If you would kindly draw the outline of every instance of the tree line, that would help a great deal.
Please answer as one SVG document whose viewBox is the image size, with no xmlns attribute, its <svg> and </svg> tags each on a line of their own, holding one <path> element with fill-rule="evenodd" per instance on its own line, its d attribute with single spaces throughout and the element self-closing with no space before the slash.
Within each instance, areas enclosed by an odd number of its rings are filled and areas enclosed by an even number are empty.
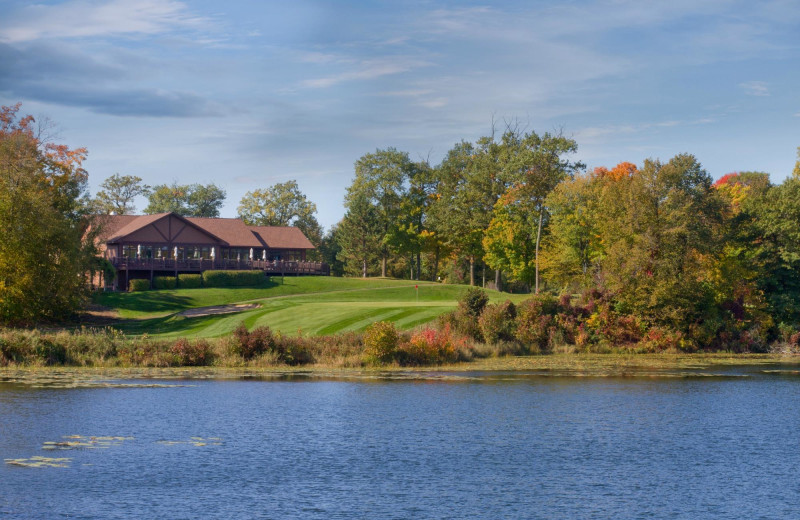
<svg viewBox="0 0 800 520">
<path fill-rule="evenodd" d="M 693 155 L 679 154 L 665 162 L 654 160 L 590 169 L 573 159 L 578 143 L 560 134 L 524 132 L 508 127 L 504 133 L 456 143 L 438 165 L 410 158 L 409 154 L 391 147 L 363 155 L 355 163 L 354 176 L 345 193 L 345 216 L 325 234 L 316 218 L 316 208 L 293 180 L 247 193 L 240 202 L 237 214 L 251 225 L 295 225 L 303 230 L 335 273 L 357 276 L 387 276 L 484 285 L 507 290 L 573 294 L 592 292 L 603 297 L 586 300 L 609 302 L 615 314 L 688 332 L 701 345 L 722 337 L 772 337 L 800 326 L 800 156 L 792 174 L 777 185 L 764 172 L 737 172 L 715 181 Z M 66 318 L 86 300 L 87 273 L 101 268 L 87 224 L 94 213 L 131 213 L 137 196 L 147 196 L 146 213 L 173 211 L 186 216 L 217 217 L 226 195 L 223 189 L 212 184 L 146 186 L 140 177 L 116 174 L 105 180 L 94 198 L 88 192 L 88 175 L 81 165 L 88 152 L 48 141 L 46 124 L 19 114 L 19 105 L 0 108 L 0 322 L 11 325 Z"/>
</svg>

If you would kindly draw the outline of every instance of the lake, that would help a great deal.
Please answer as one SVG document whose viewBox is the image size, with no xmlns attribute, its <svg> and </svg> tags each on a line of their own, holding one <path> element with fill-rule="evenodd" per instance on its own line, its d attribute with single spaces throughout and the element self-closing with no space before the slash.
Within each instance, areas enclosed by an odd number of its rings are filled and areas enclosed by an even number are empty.
<svg viewBox="0 0 800 520">
<path fill-rule="evenodd" d="M 115 386 L 64 388 L 8 382 L 0 382 L 0 456 L 22 463 L 0 465 L 0 515 L 15 518 L 403 518 L 787 518 L 800 516 L 800 377 L 795 372 L 767 373 L 762 365 L 664 377 L 585 378 L 513 373 L 430 374 L 430 378 L 374 378 L 333 380 L 316 378 L 209 380 L 205 379 L 115 380 Z"/>
</svg>

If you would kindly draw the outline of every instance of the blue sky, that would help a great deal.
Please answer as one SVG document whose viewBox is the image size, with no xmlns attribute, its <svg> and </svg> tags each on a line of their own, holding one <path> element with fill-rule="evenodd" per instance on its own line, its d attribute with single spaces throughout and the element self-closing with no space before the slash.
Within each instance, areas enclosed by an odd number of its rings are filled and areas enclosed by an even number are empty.
<svg viewBox="0 0 800 520">
<path fill-rule="evenodd" d="M 238 202 L 247 191 L 294 179 L 319 208 L 319 220 L 326 228 L 342 218 L 344 189 L 352 180 L 354 163 L 361 155 L 390 145 L 437 164 L 449 148 L 461 139 L 472 141 L 511 120 L 538 132 L 561 130 L 578 141 L 578 157 L 591 167 L 693 153 L 715 179 L 731 171 L 760 170 L 780 181 L 791 173 L 800 141 L 800 3 L 795 0 L 736 1 L 732 0 L 629 0 L 548 2 L 391 2 L 110 0 L 23 1 L 5 0 L 0 3 L 0 104 L 23 103 L 23 112 L 50 118 L 60 126 L 60 141 L 88 148 L 91 192 L 112 173 L 139 175 L 148 183 L 217 183 L 229 193 L 223 216 L 235 216 Z"/>
</svg>

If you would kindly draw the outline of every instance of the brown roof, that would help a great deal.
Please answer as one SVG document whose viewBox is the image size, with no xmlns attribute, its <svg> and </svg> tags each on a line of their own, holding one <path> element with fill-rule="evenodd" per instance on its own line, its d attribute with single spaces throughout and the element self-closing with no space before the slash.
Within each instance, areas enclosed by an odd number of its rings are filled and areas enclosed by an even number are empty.
<svg viewBox="0 0 800 520">
<path fill-rule="evenodd" d="M 313 245 L 298 228 L 292 227 L 264 226 L 246 226 L 242 220 L 233 218 L 215 218 L 183 217 L 173 214 L 177 217 L 186 221 L 232 247 L 246 247 L 280 249 L 315 249 Z M 102 215 L 97 217 L 96 224 L 101 226 L 100 240 L 111 243 L 154 223 L 170 214 L 169 212 L 149 215 Z"/>
<path fill-rule="evenodd" d="M 105 241 L 110 237 L 116 235 L 119 230 L 123 228 L 134 220 L 140 217 L 136 215 L 96 215 L 92 223 L 93 227 L 99 228 L 98 240 Z"/>
<path fill-rule="evenodd" d="M 264 244 L 255 235 L 240 219 L 228 218 L 208 218 L 190 217 L 186 219 L 226 242 L 232 247 L 248 247 L 263 248 Z"/>
<path fill-rule="evenodd" d="M 250 229 L 261 238 L 268 248 L 273 249 L 315 249 L 315 247 L 308 239 L 301 230 L 295 227 L 255 226 L 250 226 Z"/>
</svg>

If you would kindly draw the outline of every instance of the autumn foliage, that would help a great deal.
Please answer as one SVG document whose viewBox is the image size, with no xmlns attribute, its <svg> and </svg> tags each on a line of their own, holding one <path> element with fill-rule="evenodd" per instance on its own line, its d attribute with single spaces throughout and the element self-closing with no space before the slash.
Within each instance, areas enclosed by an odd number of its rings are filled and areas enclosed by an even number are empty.
<svg viewBox="0 0 800 520">
<path fill-rule="evenodd" d="M 59 320 L 67 317 L 81 306 L 86 285 L 84 276 L 94 256 L 91 243 L 83 240 L 86 223 L 86 210 L 83 197 L 86 191 L 87 173 L 81 166 L 88 152 L 82 148 L 71 149 L 66 145 L 47 141 L 48 124 L 36 122 L 31 115 L 20 116 L 20 104 L 0 108 L 0 238 L 0 324 L 29 324 L 44 320 Z"/>
</svg>

